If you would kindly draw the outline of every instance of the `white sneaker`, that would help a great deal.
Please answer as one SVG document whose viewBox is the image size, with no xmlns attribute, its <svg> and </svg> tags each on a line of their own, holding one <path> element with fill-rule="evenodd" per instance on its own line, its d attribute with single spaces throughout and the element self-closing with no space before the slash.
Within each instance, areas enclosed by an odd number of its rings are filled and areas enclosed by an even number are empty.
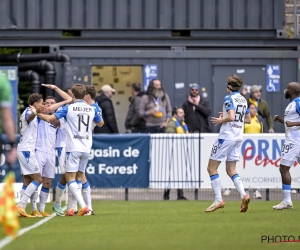
<svg viewBox="0 0 300 250">
<path fill-rule="evenodd" d="M 261 199 L 262 198 L 261 194 L 257 189 L 254 193 L 254 194 L 253 198 L 257 199 Z"/>
<path fill-rule="evenodd" d="M 225 204 L 226 203 L 222 200 L 221 202 L 214 201 L 213 204 L 206 209 L 205 212 L 213 212 L 218 209 L 220 208 L 224 208 Z"/>
<path fill-rule="evenodd" d="M 231 192 L 231 190 L 230 189 L 226 189 L 223 193 L 224 196 L 229 196 Z"/>
<path fill-rule="evenodd" d="M 291 193 L 295 193 L 293 194 L 297 193 L 297 190 L 293 189 L 292 191 L 291 189 Z"/>
<path fill-rule="evenodd" d="M 280 204 L 273 206 L 273 209 L 276 210 L 290 209 L 294 208 L 293 207 L 292 201 L 291 203 L 288 203 L 284 201 L 283 200 Z"/>
</svg>

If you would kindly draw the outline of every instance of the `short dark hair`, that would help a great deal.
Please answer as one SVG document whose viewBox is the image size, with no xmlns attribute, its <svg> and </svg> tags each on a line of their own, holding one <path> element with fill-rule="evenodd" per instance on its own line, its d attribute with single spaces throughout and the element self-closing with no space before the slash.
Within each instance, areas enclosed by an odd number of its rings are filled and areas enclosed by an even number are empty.
<svg viewBox="0 0 300 250">
<path fill-rule="evenodd" d="M 94 100 L 96 96 L 96 91 L 93 85 L 87 85 L 85 86 L 86 88 L 86 94 L 88 94 L 92 97 L 90 98 Z"/>
<path fill-rule="evenodd" d="M 45 99 L 45 101 L 49 99 L 54 99 L 56 103 L 57 101 L 56 97 L 52 96 L 47 96 Z"/>
<path fill-rule="evenodd" d="M 68 93 L 69 89 L 71 92 L 71 87 L 70 89 L 69 87 L 62 90 L 66 93 Z"/>
<path fill-rule="evenodd" d="M 34 93 L 30 95 L 28 99 L 28 103 L 29 105 L 33 105 L 35 102 L 39 102 L 42 98 L 43 101 L 43 97 L 42 95 L 37 93 Z"/>
<path fill-rule="evenodd" d="M 177 114 L 178 110 L 180 109 L 184 110 L 183 109 L 182 107 L 175 107 L 172 112 L 172 116 L 175 116 L 173 115 Z"/>
<path fill-rule="evenodd" d="M 257 108 L 255 104 L 251 102 L 248 102 L 248 108 L 251 108 L 249 107 L 253 105 Z"/>
<path fill-rule="evenodd" d="M 141 90 L 141 84 L 136 82 L 132 84 L 132 88 L 133 88 L 135 92 L 140 92 Z"/>
</svg>

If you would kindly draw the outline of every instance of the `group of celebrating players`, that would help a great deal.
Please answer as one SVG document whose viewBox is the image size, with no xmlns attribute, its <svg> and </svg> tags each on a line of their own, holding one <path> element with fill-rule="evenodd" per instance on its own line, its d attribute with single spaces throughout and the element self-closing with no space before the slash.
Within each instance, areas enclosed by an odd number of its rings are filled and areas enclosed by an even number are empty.
<svg viewBox="0 0 300 250">
<path fill-rule="evenodd" d="M 41 94 L 35 93 L 30 95 L 28 99 L 29 108 L 28 106 L 20 117 L 20 141 L 17 147 L 17 156 L 20 163 L 21 171 L 23 178 L 23 186 L 21 191 L 20 202 L 16 205 L 20 216 L 25 217 L 45 217 L 52 216 L 45 211 L 45 205 L 48 198 L 52 180 L 55 176 L 55 158 L 57 152 L 59 165 L 62 174 L 61 178 L 56 187 L 56 199 L 53 209 L 57 216 L 74 216 L 93 215 L 90 186 L 84 174 L 92 145 L 92 132 L 95 126 L 101 127 L 104 123 L 101 109 L 95 101 L 96 92 L 93 86 L 87 86 L 80 84 L 76 84 L 71 88 L 63 91 L 54 85 L 41 85 L 55 90 L 61 97 L 64 101 L 57 103 L 55 97 L 51 96 L 46 97 L 45 103 Z M 65 213 L 61 206 L 61 200 L 67 184 L 68 186 L 68 207 Z M 29 198 L 31 202 L 32 211 L 29 215 L 25 210 Z M 38 187 L 42 184 L 39 196 L 40 200 L 38 210 L 36 203 L 38 196 Z M 77 203 L 81 207 L 77 210 Z"/>
<path fill-rule="evenodd" d="M 95 126 L 103 127 L 102 111 L 95 100 L 96 92 L 93 86 L 87 86 L 80 84 L 76 84 L 70 89 L 63 91 L 54 85 L 42 85 L 46 87 L 53 89 L 61 96 L 64 101 L 57 103 L 55 98 L 51 96 L 46 97 L 45 103 L 41 94 L 33 93 L 28 100 L 29 106 L 22 114 L 20 118 L 20 142 L 17 148 L 17 155 L 19 160 L 24 181 L 20 201 L 17 205 L 17 210 L 22 217 L 41 217 L 50 216 L 45 210 L 45 206 L 49 193 L 51 182 L 55 175 L 55 156 L 57 151 L 59 165 L 62 176 L 56 187 L 56 199 L 53 209 L 58 216 L 74 216 L 93 215 L 90 188 L 84 172 L 87 165 L 92 144 L 92 131 Z M 218 172 L 218 167 L 222 161 L 226 161 L 226 172 L 233 182 L 241 197 L 241 205 L 240 212 L 246 212 L 251 198 L 246 194 L 242 180 L 236 170 L 236 163 L 240 157 L 241 143 L 243 139 L 244 123 L 250 123 L 251 121 L 246 99 L 239 92 L 244 81 L 237 75 L 230 75 L 227 79 L 227 92 L 230 94 L 224 97 L 223 111 L 219 113 L 219 117 L 211 117 L 212 124 L 221 125 L 218 138 L 213 146 L 207 168 L 215 196 L 214 202 L 204 212 L 212 212 L 224 207 L 226 202 L 222 199 L 220 178 Z M 279 204 L 272 207 L 276 210 L 291 209 L 293 206 L 291 198 L 291 178 L 289 169 L 300 156 L 300 83 L 290 82 L 284 92 L 285 98 L 291 100 L 285 111 L 284 120 L 276 114 L 274 121 L 285 124 L 286 138 L 282 150 L 280 165 L 280 171 L 282 179 L 282 189 L 284 200 Z M 60 202 L 67 184 L 68 186 L 68 208 L 64 213 Z M 29 199 L 31 200 L 32 214 L 26 213 L 25 208 Z M 36 202 L 38 195 L 38 188 L 41 184 L 39 209 L 37 209 Z M 79 203 L 80 209 L 76 210 Z"/>
</svg>

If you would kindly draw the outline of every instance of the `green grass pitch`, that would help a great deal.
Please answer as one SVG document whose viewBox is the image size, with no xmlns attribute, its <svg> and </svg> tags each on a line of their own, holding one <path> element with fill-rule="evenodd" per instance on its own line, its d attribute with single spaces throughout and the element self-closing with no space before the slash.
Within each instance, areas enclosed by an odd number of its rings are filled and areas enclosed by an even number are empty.
<svg viewBox="0 0 300 250">
<path fill-rule="evenodd" d="M 247 213 L 239 213 L 240 202 L 234 201 L 227 201 L 224 209 L 220 209 L 212 213 L 205 213 L 204 209 L 209 206 L 212 202 L 196 201 L 149 201 L 145 202 L 131 201 L 94 201 L 93 206 L 96 216 L 72 217 L 55 217 L 42 225 L 26 233 L 7 245 L 2 249 L 27 250 L 80 249 L 84 250 L 95 249 L 161 249 L 165 250 L 186 249 L 241 249 L 245 250 L 272 249 L 300 249 L 300 243 L 289 243 L 271 244 L 261 243 L 261 235 L 277 236 L 292 235 L 298 238 L 300 234 L 299 226 L 300 214 L 300 201 L 294 201 L 294 210 L 274 211 L 271 207 L 279 202 L 264 202 L 251 202 Z M 27 227 L 41 220 L 40 218 L 20 218 L 21 228 Z M 0 241 L 5 237 L 2 229 L 0 235 Z M 47 204 L 48 211 L 50 213 L 52 204 Z"/>
</svg>

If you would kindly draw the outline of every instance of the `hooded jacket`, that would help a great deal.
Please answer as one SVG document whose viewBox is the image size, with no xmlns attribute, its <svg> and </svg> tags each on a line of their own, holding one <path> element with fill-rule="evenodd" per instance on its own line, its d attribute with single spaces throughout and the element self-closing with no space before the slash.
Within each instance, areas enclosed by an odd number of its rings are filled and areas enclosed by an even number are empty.
<svg viewBox="0 0 300 250">
<path fill-rule="evenodd" d="M 118 130 L 116 118 L 114 108 L 111 99 L 107 97 L 103 92 L 101 95 L 96 97 L 95 100 L 98 104 L 102 110 L 102 116 L 104 121 L 104 125 L 101 127 L 95 127 L 94 132 L 97 133 L 105 133 L 109 134 L 112 133 L 119 133 Z"/>
<path fill-rule="evenodd" d="M 139 110 L 141 99 L 141 97 L 146 93 L 142 92 L 139 92 L 136 96 L 131 99 L 131 103 L 129 107 L 129 111 L 128 111 L 125 123 L 125 128 L 128 129 L 132 129 L 133 127 L 140 128 L 146 128 L 146 122 L 144 118 L 139 116 Z"/>
</svg>

